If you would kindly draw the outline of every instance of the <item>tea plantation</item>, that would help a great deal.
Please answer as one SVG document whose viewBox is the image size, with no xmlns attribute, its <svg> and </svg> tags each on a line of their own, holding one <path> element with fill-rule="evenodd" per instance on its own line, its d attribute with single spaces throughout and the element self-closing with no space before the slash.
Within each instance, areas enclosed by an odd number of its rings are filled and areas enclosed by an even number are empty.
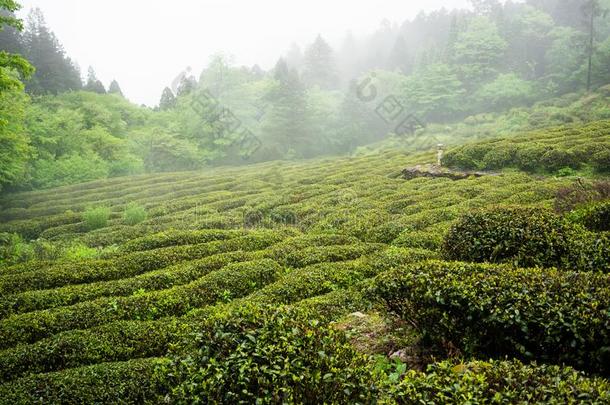
<svg viewBox="0 0 610 405">
<path fill-rule="evenodd" d="M 367 156 L 296 162 L 281 162 L 189 172 L 119 178 L 41 191 L 7 195 L 0 200 L 4 257 L 0 269 L 0 403 L 420 403 L 610 403 L 610 255 L 609 216 L 610 120 L 549 129 L 458 147 L 447 152 L 447 163 L 458 169 L 488 170 L 487 175 L 459 180 L 424 177 L 406 180 L 399 175 L 404 168 L 435 161 L 436 151 L 416 154 L 384 152 Z"/>
</svg>

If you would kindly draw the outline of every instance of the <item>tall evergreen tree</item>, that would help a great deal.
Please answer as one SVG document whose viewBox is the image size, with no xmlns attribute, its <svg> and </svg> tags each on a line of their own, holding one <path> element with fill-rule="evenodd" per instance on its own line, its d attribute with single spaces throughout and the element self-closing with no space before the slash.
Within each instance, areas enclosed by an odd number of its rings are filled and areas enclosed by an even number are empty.
<svg viewBox="0 0 610 405">
<path fill-rule="evenodd" d="M 54 34 L 48 29 L 43 15 L 40 9 L 33 9 L 28 17 L 27 28 L 24 37 L 24 45 L 27 57 L 36 68 L 36 73 L 33 78 L 28 84 L 27 89 L 31 94 L 56 94 L 67 91 L 80 89 L 82 84 L 79 70 L 71 60 L 66 56 L 65 52 Z"/>
<path fill-rule="evenodd" d="M 274 150 L 275 157 L 306 157 L 311 156 L 315 142 L 312 138 L 309 129 L 309 114 L 305 90 L 295 69 L 290 69 L 284 59 L 280 59 L 276 65 L 274 75 L 276 86 L 267 94 L 266 99 L 271 107 L 270 113 L 265 116 L 264 130 L 267 142 L 266 148 Z"/>
<path fill-rule="evenodd" d="M 95 72 L 93 67 L 89 67 L 87 81 L 84 90 L 100 94 L 105 94 L 106 90 L 104 86 L 101 81 L 97 79 Z"/>
<path fill-rule="evenodd" d="M 175 107 L 176 103 L 176 99 L 174 94 L 170 88 L 166 87 L 163 91 L 160 101 L 159 105 L 159 109 L 162 111 L 166 111 L 171 109 Z"/>
<path fill-rule="evenodd" d="M 307 48 L 304 56 L 303 79 L 305 84 L 310 87 L 316 85 L 323 89 L 336 89 L 339 84 L 332 49 L 319 34 L 314 43 Z"/>
<path fill-rule="evenodd" d="M 120 87 L 117 81 L 115 80 L 113 80 L 110 85 L 108 91 L 109 94 L 116 94 L 122 96 L 120 97 L 124 97 L 124 96 Z"/>
<path fill-rule="evenodd" d="M 409 74 L 412 72 L 413 64 L 412 58 L 408 50 L 406 41 L 402 35 L 399 35 L 396 40 L 394 46 L 391 51 L 388 59 L 387 66 L 390 70 L 398 70 L 405 74 Z"/>
</svg>

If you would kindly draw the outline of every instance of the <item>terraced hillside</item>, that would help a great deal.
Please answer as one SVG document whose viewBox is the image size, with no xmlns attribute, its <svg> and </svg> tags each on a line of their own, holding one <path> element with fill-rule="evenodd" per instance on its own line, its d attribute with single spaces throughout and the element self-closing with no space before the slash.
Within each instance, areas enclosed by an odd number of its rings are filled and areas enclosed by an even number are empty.
<svg viewBox="0 0 610 405">
<path fill-rule="evenodd" d="M 574 179 L 522 172 L 509 162 L 492 168 L 507 170 L 457 181 L 441 178 L 402 179 L 399 172 L 406 167 L 435 161 L 433 152 L 414 155 L 393 152 L 363 157 L 320 160 L 299 163 L 277 162 L 246 167 L 123 178 L 2 197 L 0 232 L 15 233 L 28 240 L 44 240 L 43 246 L 84 246 L 95 249 L 88 258 L 57 254 L 0 267 L 0 403 L 185 402 L 252 402 L 257 397 L 273 402 L 449 402 L 499 400 L 610 401 L 610 384 L 604 378 L 610 371 L 610 278 L 603 272 L 608 250 L 606 234 L 578 229 L 594 240 L 600 260 L 581 265 L 570 250 L 550 270 L 545 257 L 538 269 L 523 269 L 512 259 L 490 263 L 447 262 L 446 236 L 465 214 L 502 206 L 545 212 L 556 204 L 557 190 L 573 185 Z M 526 134 L 519 138 L 533 145 L 568 145 L 583 151 L 569 156 L 582 161 L 574 170 L 601 161 L 610 141 L 610 121 L 572 130 L 573 138 L 558 130 Z M 82 217 L 86 209 L 101 206 L 110 208 L 109 222 L 95 231 Z M 129 226 L 123 216 L 127 206 L 145 207 L 147 219 Z M 541 147 L 529 155 L 543 169 L 546 161 L 535 157 L 549 152 Z M 602 164 L 584 174 L 604 178 Z M 485 144 L 480 150 L 494 151 L 494 143 Z M 597 144 L 595 154 L 584 151 L 591 144 Z M 386 359 L 390 351 L 403 361 Z M 588 377 L 563 365 L 593 374 Z M 416 370 L 430 363 L 429 373 Z"/>
</svg>

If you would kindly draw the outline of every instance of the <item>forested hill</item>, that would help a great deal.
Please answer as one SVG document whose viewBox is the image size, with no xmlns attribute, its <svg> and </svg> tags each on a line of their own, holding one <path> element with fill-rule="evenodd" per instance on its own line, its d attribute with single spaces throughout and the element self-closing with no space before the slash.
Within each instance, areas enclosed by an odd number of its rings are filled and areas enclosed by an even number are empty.
<svg viewBox="0 0 610 405">
<path fill-rule="evenodd" d="M 610 82 L 610 24 L 603 10 L 610 8 L 609 0 L 499 2 L 491 0 L 473 2 L 473 10 L 442 10 L 420 15 L 399 25 L 384 23 L 374 35 L 359 37 L 348 35 L 342 44 L 329 45 L 320 35 L 303 51 L 296 45 L 284 53 L 272 70 L 232 65 L 227 55 L 216 55 L 200 75 L 176 72 L 179 79 L 161 93 L 159 105 L 153 108 L 136 106 L 126 100 L 116 80 L 106 87 L 89 67 L 84 83 L 76 63 L 68 57 L 39 10 L 33 10 L 23 25 L 11 17 L 17 6 L 3 9 L 10 22 L 0 33 L 0 49 L 11 55 L 21 54 L 36 69 L 34 73 L 13 59 L 2 62 L 2 75 L 24 82 L 24 86 L 4 86 L 0 95 L 0 135 L 3 157 L 0 161 L 0 186 L 10 190 L 42 188 L 125 175 L 199 169 L 212 166 L 354 153 L 359 147 L 374 144 L 413 144 L 422 149 L 438 138 L 445 143 L 466 134 L 474 122 L 473 132 L 486 136 L 556 124 L 609 118 L 610 112 L 598 99 L 590 109 L 587 90 L 595 91 Z M 400 140 L 413 135 L 429 141 Z"/>
</svg>

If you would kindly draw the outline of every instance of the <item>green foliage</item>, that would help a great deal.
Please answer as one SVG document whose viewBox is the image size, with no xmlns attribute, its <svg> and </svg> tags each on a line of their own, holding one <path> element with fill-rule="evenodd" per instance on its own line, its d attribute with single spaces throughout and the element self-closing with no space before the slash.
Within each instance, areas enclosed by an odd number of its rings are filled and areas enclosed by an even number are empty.
<svg viewBox="0 0 610 405">
<path fill-rule="evenodd" d="M 571 220 L 582 225 L 588 229 L 595 232 L 606 232 L 610 231 L 610 201 L 605 201 L 607 202 L 596 203 L 580 208 L 567 214 L 567 217 Z"/>
<path fill-rule="evenodd" d="M 475 404 L 490 403 L 574 403 L 578 402 L 603 403 L 610 400 L 609 388 L 607 380 L 589 377 L 570 368 L 535 364 L 525 365 L 518 361 L 492 361 L 488 362 L 476 361 L 463 364 L 451 361 L 447 361 L 429 366 L 426 372 L 408 371 L 397 386 L 390 387 L 390 397 L 399 404 L 431 403 L 462 404 L 466 402 Z"/>
<path fill-rule="evenodd" d="M 111 210 L 107 207 L 101 206 L 88 208 L 83 214 L 83 221 L 87 230 L 94 230 L 102 228 L 107 226 L 108 221 L 111 215 Z"/>
<path fill-rule="evenodd" d="M 246 307 L 233 314 L 215 316 L 205 322 L 204 326 L 191 340 L 187 355 L 175 357 L 171 363 L 161 365 L 156 372 L 159 377 L 171 381 L 172 390 L 169 396 L 171 401 L 196 403 L 215 402 L 299 403 L 330 402 L 369 402 L 375 398 L 378 390 L 366 357 L 357 353 L 346 340 L 342 334 L 311 319 L 311 315 L 284 309 Z"/>
<path fill-rule="evenodd" d="M 16 403 L 64 403 L 71 404 L 100 402 L 111 403 L 123 402 L 138 403 L 155 400 L 153 380 L 154 371 L 160 360 L 154 359 L 139 359 L 125 362 L 103 364 L 68 370 L 61 372 L 28 376 L 10 383 L 0 385 L 0 396 L 5 401 Z"/>
<path fill-rule="evenodd" d="M 607 254 L 610 250 L 609 239 L 603 236 L 585 232 L 583 228 L 573 225 L 563 218 L 547 210 L 531 208 L 511 207 L 499 207 L 491 210 L 467 213 L 457 223 L 452 226 L 444 241 L 443 248 L 446 259 L 477 262 L 508 263 L 522 267 L 555 267 L 578 270 L 610 271 L 610 265 Z"/>
<path fill-rule="evenodd" d="M 371 294 L 386 305 L 389 310 L 415 325 L 424 337 L 424 341 L 437 347 L 457 347 L 465 356 L 499 357 L 506 356 L 538 360 L 555 364 L 569 364 L 581 369 L 608 375 L 610 337 L 608 326 L 610 319 L 607 309 L 610 304 L 610 286 L 607 274 L 570 272 L 551 269 L 513 269 L 507 266 L 431 261 L 408 265 L 379 275 L 371 288 Z"/>
<path fill-rule="evenodd" d="M 126 206 L 124 213 L 124 220 L 127 225 L 135 225 L 141 223 L 147 219 L 147 212 L 145 208 L 141 206 L 136 203 L 131 203 Z"/>
</svg>

